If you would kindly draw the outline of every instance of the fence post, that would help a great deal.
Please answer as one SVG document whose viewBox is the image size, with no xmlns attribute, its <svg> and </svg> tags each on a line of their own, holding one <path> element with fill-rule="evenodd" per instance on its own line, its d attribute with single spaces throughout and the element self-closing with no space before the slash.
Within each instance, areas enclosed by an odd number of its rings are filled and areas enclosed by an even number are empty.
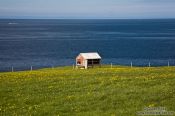
<svg viewBox="0 0 175 116">
<path fill-rule="evenodd" d="M 131 60 L 131 69 L 133 66 L 133 64 Z"/>
<path fill-rule="evenodd" d="M 113 65 L 111 62 L 111 70 L 113 66 Z"/>
<path fill-rule="evenodd" d="M 11 70 L 13 73 L 14 71 L 14 69 L 12 65 Z"/>
<path fill-rule="evenodd" d="M 74 63 L 73 65 L 73 70 L 74 68 Z"/>
<path fill-rule="evenodd" d="M 168 68 L 170 65 L 168 60 L 168 62 Z"/>
<path fill-rule="evenodd" d="M 149 67 L 151 67 L 151 63 L 149 61 Z"/>
<path fill-rule="evenodd" d="M 31 65 L 31 70 L 32 72 L 33 68 Z"/>
</svg>

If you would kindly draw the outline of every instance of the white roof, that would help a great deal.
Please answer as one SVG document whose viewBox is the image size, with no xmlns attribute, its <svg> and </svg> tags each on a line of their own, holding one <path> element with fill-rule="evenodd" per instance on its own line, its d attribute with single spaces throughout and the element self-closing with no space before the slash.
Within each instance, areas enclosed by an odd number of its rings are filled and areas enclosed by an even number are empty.
<svg viewBox="0 0 175 116">
<path fill-rule="evenodd" d="M 80 53 L 81 56 L 85 59 L 101 59 L 100 55 L 98 53 L 94 52 L 95 53 Z"/>
</svg>

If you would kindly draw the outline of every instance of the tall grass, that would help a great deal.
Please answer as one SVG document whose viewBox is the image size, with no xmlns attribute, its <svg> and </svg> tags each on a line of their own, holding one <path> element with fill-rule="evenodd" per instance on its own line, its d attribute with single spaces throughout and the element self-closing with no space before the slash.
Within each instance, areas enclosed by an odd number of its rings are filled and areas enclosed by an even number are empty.
<svg viewBox="0 0 175 116">
<path fill-rule="evenodd" d="M 87 70 L 83 70 L 79 69 L 77 70 L 70 67 L 62 67 L 51 69 L 44 69 L 31 71 L 0 73 L 0 115 L 61 115 L 59 116 L 66 115 L 96 115 L 131 116 L 135 116 L 137 112 L 142 110 L 146 107 L 165 107 L 171 111 L 175 111 L 175 67 L 157 67 L 153 68 L 141 67 L 137 67 L 129 68 L 131 67 L 114 66 L 111 70 L 110 66 L 102 66 L 102 68 L 92 68 Z"/>
</svg>

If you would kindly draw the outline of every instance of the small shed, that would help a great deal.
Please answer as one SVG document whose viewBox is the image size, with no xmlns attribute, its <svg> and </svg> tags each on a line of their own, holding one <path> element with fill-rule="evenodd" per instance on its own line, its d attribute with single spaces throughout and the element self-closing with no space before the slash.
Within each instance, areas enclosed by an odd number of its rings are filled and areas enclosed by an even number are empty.
<svg viewBox="0 0 175 116">
<path fill-rule="evenodd" d="M 76 67 L 82 67 L 86 69 L 89 67 L 93 67 L 93 66 L 97 65 L 101 66 L 101 58 L 99 54 L 95 52 L 91 52 L 93 53 L 80 53 L 76 58 Z"/>
</svg>

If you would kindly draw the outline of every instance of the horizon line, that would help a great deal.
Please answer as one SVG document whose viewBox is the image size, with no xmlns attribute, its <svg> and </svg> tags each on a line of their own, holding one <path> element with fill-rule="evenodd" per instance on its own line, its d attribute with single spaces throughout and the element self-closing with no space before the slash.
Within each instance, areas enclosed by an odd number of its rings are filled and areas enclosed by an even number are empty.
<svg viewBox="0 0 175 116">
<path fill-rule="evenodd" d="M 175 19 L 175 18 L 0 18 L 0 20 L 19 20 L 17 19 L 21 20 L 19 19 L 24 20 L 151 20 L 156 19 L 154 20 L 159 19 Z"/>
</svg>

